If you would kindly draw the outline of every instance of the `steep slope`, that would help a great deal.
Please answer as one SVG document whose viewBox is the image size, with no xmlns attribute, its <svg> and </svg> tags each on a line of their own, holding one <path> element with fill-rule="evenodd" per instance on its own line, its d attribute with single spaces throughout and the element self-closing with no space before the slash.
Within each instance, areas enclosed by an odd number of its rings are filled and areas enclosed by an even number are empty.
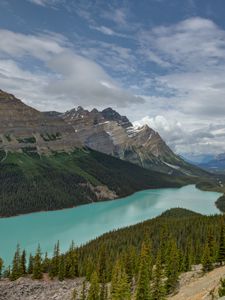
<svg viewBox="0 0 225 300">
<path fill-rule="evenodd" d="M 42 153 L 49 153 L 52 151 L 69 151 L 76 147 L 81 146 L 72 127 L 67 124 L 60 118 L 56 115 L 50 116 L 44 114 L 24 104 L 23 102 L 12 95 L 0 90 L 0 149 L 8 151 L 26 151 Z"/>
<path fill-rule="evenodd" d="M 207 175 L 202 171 L 191 166 L 175 155 L 155 131 L 146 126 L 136 130 L 125 116 L 121 116 L 109 107 L 101 112 L 95 109 L 90 112 L 79 107 L 64 114 L 53 112 L 40 112 L 26 105 L 14 96 L 0 90 L 0 216 L 8 216 L 30 212 L 43 210 L 60 209 L 90 202 L 121 197 L 142 189 L 158 187 L 180 186 L 185 183 L 193 183 L 197 179 L 192 176 L 188 179 L 186 175 Z"/>
<path fill-rule="evenodd" d="M 174 154 L 172 150 L 167 146 L 158 133 L 146 125 L 136 129 L 129 120 L 124 116 L 120 115 L 110 107 L 102 111 L 95 109 L 89 112 L 81 107 L 76 108 L 78 109 L 73 109 L 60 116 L 70 125 L 73 126 L 74 130 L 80 138 L 81 143 L 95 150 L 106 153 L 127 161 L 131 162 L 148 169 L 160 171 L 165 173 L 177 175 L 181 174 L 190 175 L 207 175 L 202 170 L 186 162 L 180 157 Z"/>
<path fill-rule="evenodd" d="M 36 152 L 40 154 L 50 154 L 55 151 L 71 152 L 78 147 L 87 147 L 116 157 L 130 162 L 151 170 L 154 170 L 168 174 L 179 175 L 202 175 L 206 176 L 206 172 L 186 162 L 172 151 L 161 138 L 158 133 L 146 125 L 135 129 L 126 116 L 122 116 L 111 108 L 108 108 L 100 112 L 96 109 L 89 111 L 79 107 L 63 114 L 56 112 L 40 112 L 26 105 L 14 96 L 0 90 L 0 149 L 8 151 Z"/>
<path fill-rule="evenodd" d="M 142 189 L 152 188 L 181 186 L 184 182 L 182 178 L 178 180 L 159 173 L 147 170 L 135 165 L 104 154 L 93 150 L 83 149 L 77 149 L 70 153 L 56 153 L 49 156 L 43 155 L 40 156 L 33 153 L 15 153 L 9 152 L 6 158 L 0 164 L 0 216 L 9 216 L 38 211 L 60 209 L 103 200 L 112 199 L 125 196 Z"/>
</svg>

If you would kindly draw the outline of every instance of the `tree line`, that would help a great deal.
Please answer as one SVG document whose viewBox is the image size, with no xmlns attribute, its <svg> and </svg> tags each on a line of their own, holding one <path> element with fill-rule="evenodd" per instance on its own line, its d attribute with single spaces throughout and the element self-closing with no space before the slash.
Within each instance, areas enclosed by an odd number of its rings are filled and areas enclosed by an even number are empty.
<svg viewBox="0 0 225 300">
<path fill-rule="evenodd" d="M 82 247 L 76 247 L 73 242 L 66 253 L 61 253 L 59 242 L 55 245 L 52 257 L 48 257 L 47 252 L 43 255 L 39 245 L 35 254 L 27 257 L 26 252 L 21 250 L 18 244 L 10 269 L 5 270 L 3 276 L 15 280 L 22 276 L 30 276 L 34 279 L 41 279 L 46 272 L 51 279 L 56 278 L 61 281 L 68 278 L 85 277 L 81 293 L 74 289 L 73 299 L 102 300 L 127 300 L 131 299 L 140 300 L 160 300 L 177 290 L 179 275 L 183 272 L 190 271 L 193 265 L 202 263 L 203 272 L 207 272 L 220 265 L 225 263 L 225 216 L 203 216 L 184 210 L 176 209 L 170 211 L 155 219 L 133 226 L 106 234 Z M 220 295 L 225 294 L 225 281 L 221 281 Z"/>
</svg>

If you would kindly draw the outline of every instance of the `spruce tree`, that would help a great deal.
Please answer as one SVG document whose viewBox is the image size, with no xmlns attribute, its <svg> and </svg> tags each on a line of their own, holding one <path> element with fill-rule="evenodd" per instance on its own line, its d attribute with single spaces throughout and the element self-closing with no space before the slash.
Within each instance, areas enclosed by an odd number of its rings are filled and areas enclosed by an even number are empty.
<svg viewBox="0 0 225 300">
<path fill-rule="evenodd" d="M 127 251 L 124 264 L 126 273 L 127 274 L 129 283 L 131 284 L 133 279 L 134 278 L 136 273 L 138 270 L 137 256 L 136 249 L 132 246 L 130 246 Z"/>
<path fill-rule="evenodd" d="M 42 263 L 42 267 L 43 273 L 48 273 L 50 269 L 50 262 L 52 261 L 48 258 L 48 254 L 46 251 L 45 256 Z"/>
<path fill-rule="evenodd" d="M 22 269 L 21 266 L 20 248 L 19 244 L 18 243 L 17 246 L 17 248 L 15 253 L 14 256 L 13 260 L 12 269 L 10 276 L 10 278 L 12 281 L 17 279 L 23 275 Z"/>
<path fill-rule="evenodd" d="M 151 300 L 161 300 L 165 299 L 165 296 L 166 292 L 163 280 L 164 278 L 164 274 L 161 256 L 161 251 L 159 250 L 157 254 L 156 263 L 153 269 L 152 284 L 151 288 L 152 288 Z"/>
<path fill-rule="evenodd" d="M 78 255 L 77 250 L 75 247 L 73 241 L 68 252 L 66 253 L 65 258 L 65 277 L 68 278 L 74 278 L 79 276 L 78 263 Z"/>
<path fill-rule="evenodd" d="M 52 256 L 51 262 L 49 268 L 49 275 L 51 279 L 52 279 L 58 275 L 59 269 L 60 250 L 59 241 L 58 241 L 56 245 L 54 247 L 53 258 Z"/>
<path fill-rule="evenodd" d="M 225 229 L 224 220 L 221 224 L 220 232 L 219 247 L 217 258 L 217 262 L 219 262 L 221 266 L 225 260 Z"/>
<path fill-rule="evenodd" d="M 128 277 L 124 269 L 121 265 L 120 261 L 118 259 L 112 271 L 111 291 L 111 299 L 114 300 L 130 300 L 131 296 L 130 287 L 130 285 L 128 281 Z"/>
<path fill-rule="evenodd" d="M 107 284 L 105 280 L 103 281 L 105 282 L 101 283 L 100 288 L 100 300 L 107 300 L 108 294 Z"/>
<path fill-rule="evenodd" d="M 150 300 L 150 279 L 149 260 L 148 253 L 149 253 L 148 249 L 143 241 L 142 245 L 140 257 L 139 273 L 138 277 L 138 281 L 136 291 L 136 300 Z"/>
<path fill-rule="evenodd" d="M 21 263 L 21 271 L 24 276 L 26 273 L 26 252 L 24 249 L 21 256 L 20 265 Z"/>
<path fill-rule="evenodd" d="M 87 300 L 100 300 L 100 288 L 98 275 L 96 271 L 92 274 L 90 284 L 90 286 L 88 294 L 88 296 Z"/>
<path fill-rule="evenodd" d="M 176 287 L 178 282 L 179 272 L 179 252 L 176 243 L 177 242 L 173 239 L 171 239 L 168 243 L 168 249 L 166 257 L 165 272 L 166 278 L 167 276 L 166 287 L 168 293 L 169 293 L 173 292 Z"/>
<path fill-rule="evenodd" d="M 218 257 L 216 257 L 217 251 L 217 245 L 216 241 L 212 232 L 212 230 L 209 230 L 208 235 L 208 244 L 210 256 L 212 263 L 215 263 L 216 262 L 216 258 Z"/>
<path fill-rule="evenodd" d="M 61 255 L 59 262 L 59 265 L 58 278 L 61 282 L 62 281 L 65 279 L 65 269 L 64 256 Z"/>
<path fill-rule="evenodd" d="M 33 272 L 33 261 L 34 259 L 32 255 L 30 254 L 29 258 L 28 271 L 27 269 L 28 274 L 32 274 Z"/>
<path fill-rule="evenodd" d="M 42 279 L 43 275 L 42 269 L 42 265 L 41 250 L 40 245 L 38 245 L 38 249 L 37 247 L 36 253 L 33 260 L 33 271 L 32 278 L 35 279 Z"/>
<path fill-rule="evenodd" d="M 210 248 L 209 250 L 208 242 L 207 242 L 204 248 L 202 259 L 202 262 L 203 272 L 207 272 L 212 270 L 213 269 L 212 258 L 210 254 Z"/>
<path fill-rule="evenodd" d="M 103 245 L 100 250 L 99 252 L 98 269 L 98 274 L 99 280 L 101 283 L 105 283 L 106 281 L 106 271 L 107 273 L 106 267 L 106 263 L 107 259 L 105 246 Z"/>
</svg>

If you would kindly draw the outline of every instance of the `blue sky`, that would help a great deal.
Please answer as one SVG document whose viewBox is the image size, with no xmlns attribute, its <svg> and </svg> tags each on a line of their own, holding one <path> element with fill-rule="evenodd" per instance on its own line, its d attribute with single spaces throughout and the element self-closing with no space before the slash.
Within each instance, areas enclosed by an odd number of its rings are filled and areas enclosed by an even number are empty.
<svg viewBox="0 0 225 300">
<path fill-rule="evenodd" d="M 0 88 L 13 93 L 27 103 L 41 110 L 53 110 L 64 111 L 79 105 L 89 108 L 96 107 L 100 109 L 111 106 L 129 117 L 137 126 L 146 123 L 158 131 L 175 151 L 182 154 L 225 153 L 225 21 L 224 17 L 225 5 L 224 0 L 172 0 L 108 1 L 36 0 L 0 0 Z"/>
</svg>

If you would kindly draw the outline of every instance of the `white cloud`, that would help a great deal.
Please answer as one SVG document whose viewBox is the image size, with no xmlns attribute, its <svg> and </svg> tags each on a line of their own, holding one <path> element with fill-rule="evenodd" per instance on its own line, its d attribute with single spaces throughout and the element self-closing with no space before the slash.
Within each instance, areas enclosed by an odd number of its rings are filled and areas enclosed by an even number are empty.
<svg viewBox="0 0 225 300">
<path fill-rule="evenodd" d="M 49 5 L 53 5 L 60 1 L 61 0 L 27 0 L 30 2 L 37 5 L 44 6 Z"/>
<path fill-rule="evenodd" d="M 124 34 L 119 33 L 114 31 L 114 30 L 108 27 L 104 26 L 90 26 L 90 28 L 100 32 L 103 34 L 110 36 L 116 36 L 126 38 L 127 38 L 129 37 Z"/>
<path fill-rule="evenodd" d="M 62 110 L 71 108 L 75 105 L 81 105 L 92 106 L 96 105 L 104 107 L 109 105 L 116 106 L 126 106 L 132 103 L 142 103 L 145 101 L 140 97 L 136 96 L 119 85 L 116 81 L 112 79 L 100 65 L 89 59 L 75 53 L 70 44 L 63 36 L 51 33 L 43 35 L 27 35 L 13 32 L 6 30 L 0 30 L 0 39 L 5 41 L 0 46 L 0 82 L 1 88 L 11 92 L 26 99 L 27 103 L 31 104 L 38 108 L 55 109 L 58 107 Z M 36 58 L 47 69 L 41 73 L 37 64 L 36 69 L 32 66 L 33 71 L 32 73 L 24 68 L 20 61 L 27 57 Z M 55 105 L 50 103 L 55 100 Z M 39 96 L 39 102 L 36 101 Z"/>
<path fill-rule="evenodd" d="M 5 41 L 0 46 L 0 56 L 5 54 L 9 55 L 14 58 L 22 57 L 28 55 L 37 58 L 41 60 L 48 60 L 52 55 L 57 54 L 63 51 L 65 46 L 67 46 L 68 42 L 65 38 L 61 35 L 50 33 L 51 34 L 33 35 L 27 35 L 6 30 L 0 29 L 0 40 Z"/>
<path fill-rule="evenodd" d="M 48 66 L 54 71 L 62 75 L 61 79 L 52 81 L 47 88 L 47 91 L 52 93 L 61 94 L 65 97 L 74 98 L 78 104 L 82 102 L 82 105 L 96 105 L 100 106 L 107 105 L 126 106 L 131 103 L 142 103 L 145 101 L 141 98 L 133 95 L 119 86 L 98 64 L 88 59 L 70 52 L 65 52 L 57 56 L 56 56 L 48 62 Z"/>
<path fill-rule="evenodd" d="M 150 78 L 146 78 L 143 82 L 143 87 L 155 90 L 157 95 L 146 100 L 152 116 L 162 115 L 164 119 L 157 117 L 145 121 L 151 122 L 152 126 L 156 128 L 173 148 L 179 153 L 195 151 L 200 153 L 225 151 L 225 143 L 222 137 L 212 132 L 208 124 L 212 124 L 221 125 L 224 131 L 225 125 L 220 124 L 225 112 L 225 31 L 217 26 L 213 21 L 197 17 L 188 19 L 170 26 L 160 26 L 147 31 L 142 30 L 138 37 L 140 44 L 139 52 L 143 61 L 147 60 L 155 63 L 163 69 L 162 75 L 155 74 Z M 174 126 L 174 118 L 182 122 L 182 129 L 178 126 Z"/>
</svg>

